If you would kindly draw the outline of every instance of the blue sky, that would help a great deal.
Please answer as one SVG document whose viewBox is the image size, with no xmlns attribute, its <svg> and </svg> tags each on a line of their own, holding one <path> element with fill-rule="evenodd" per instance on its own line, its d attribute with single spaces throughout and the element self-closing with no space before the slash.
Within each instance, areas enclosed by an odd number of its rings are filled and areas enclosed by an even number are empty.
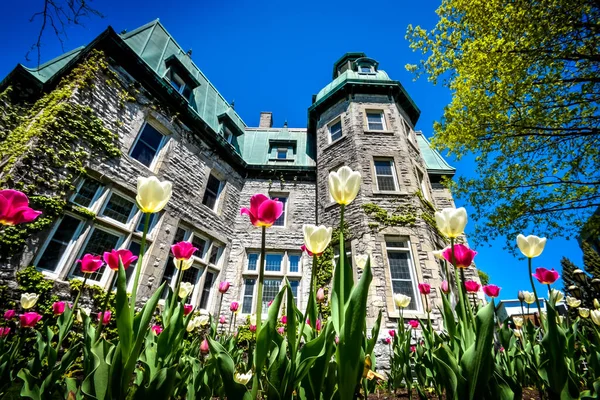
<svg viewBox="0 0 600 400">
<path fill-rule="evenodd" d="M 368 3 L 353 0 L 341 1 L 264 2 L 260 1 L 182 1 L 96 0 L 91 4 L 106 16 L 102 19 L 93 18 L 85 22 L 85 27 L 71 27 L 63 47 L 66 51 L 88 43 L 110 25 L 118 32 L 126 29 L 130 31 L 158 17 L 184 49 L 192 48 L 194 61 L 228 101 L 235 100 L 235 109 L 249 126 L 257 126 L 260 111 L 273 111 L 275 126 L 281 126 L 286 119 L 290 127 L 305 127 L 312 96 L 331 80 L 333 63 L 346 52 L 360 51 L 379 61 L 380 67 L 394 79 L 401 81 L 422 112 L 416 128 L 431 136 L 433 122 L 441 118 L 444 106 L 450 102 L 451 94 L 446 88 L 434 86 L 424 79 L 414 82 L 412 76 L 404 68 L 405 63 L 418 63 L 419 54 L 411 51 L 404 37 L 408 23 L 429 28 L 435 25 L 437 18 L 435 11 L 440 2 L 427 0 L 416 2 L 385 0 Z M 0 63 L 0 77 L 4 77 L 19 62 L 31 67 L 37 64 L 35 53 L 32 62 L 25 62 L 25 55 L 37 38 L 41 21 L 29 22 L 32 14 L 42 9 L 43 0 L 26 0 L 22 2 L 7 2 L 0 17 L 0 36 L 4 38 Z M 526 261 L 517 259 L 502 249 L 503 242 L 499 241 L 491 247 L 481 245 L 475 248 L 479 253 L 475 260 L 478 266 L 489 274 L 492 282 L 502 287 L 501 298 L 515 298 L 519 289 L 530 289 Z M 560 269 L 560 257 L 567 256 L 577 264 L 581 264 L 582 254 L 575 240 L 549 239 L 545 252 L 534 261 L 534 266 Z M 43 38 L 42 63 L 62 53 L 60 43 L 49 29 Z M 470 176 L 474 169 L 471 156 L 458 161 L 448 159 L 461 175 Z M 457 206 L 464 206 L 471 212 L 469 205 L 458 202 Z M 473 228 L 472 224 L 467 226 L 467 235 Z M 541 294 L 545 291 L 540 285 L 537 292 Z"/>
</svg>

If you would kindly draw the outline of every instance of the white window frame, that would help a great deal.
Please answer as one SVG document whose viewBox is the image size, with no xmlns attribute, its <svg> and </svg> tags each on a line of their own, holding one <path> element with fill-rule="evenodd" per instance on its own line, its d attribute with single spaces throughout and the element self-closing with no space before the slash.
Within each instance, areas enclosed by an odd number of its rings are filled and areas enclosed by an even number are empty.
<svg viewBox="0 0 600 400">
<path fill-rule="evenodd" d="M 366 125 L 367 131 L 376 132 L 388 131 L 387 130 L 387 125 L 384 110 L 370 109 L 366 109 L 365 111 L 365 115 Z M 373 115 L 377 114 L 381 116 L 381 121 L 382 129 L 372 129 L 369 124 L 369 114 L 373 114 Z"/>
<path fill-rule="evenodd" d="M 95 209 L 99 199 L 101 198 L 106 188 L 106 186 L 99 181 L 88 177 L 84 177 L 77 183 L 76 189 L 72 195 L 69 199 L 70 202 L 80 207 L 92 210 Z M 85 182 L 91 180 L 95 181 L 99 183 L 99 186 L 92 198 L 90 205 L 84 206 L 74 201 Z"/>
<path fill-rule="evenodd" d="M 417 177 L 420 189 L 421 192 L 423 196 L 427 201 L 432 202 L 432 201 L 428 186 L 426 181 L 425 174 L 421 169 L 417 167 L 416 170 Z"/>
<path fill-rule="evenodd" d="M 384 193 L 393 193 L 399 191 L 399 184 L 397 175 L 396 170 L 396 165 L 394 157 L 375 157 L 373 160 L 373 172 L 375 179 L 375 183 L 378 191 Z M 377 178 L 378 176 L 376 167 L 375 163 L 379 161 L 379 162 L 383 161 L 391 163 L 391 168 L 394 185 L 394 190 L 384 190 L 379 187 L 379 182 Z M 390 176 L 388 175 L 382 175 L 385 176 Z"/>
<path fill-rule="evenodd" d="M 402 119 L 404 130 L 408 140 L 415 148 L 417 145 L 414 139 L 413 140 L 413 136 L 411 133 L 412 130 L 406 120 Z"/>
<path fill-rule="evenodd" d="M 131 160 L 133 160 L 145 168 L 154 171 L 160 157 L 161 153 L 165 146 L 165 144 L 168 139 L 168 135 L 167 135 L 156 125 L 147 120 L 142 124 L 141 130 L 139 130 L 133 143 L 128 152 L 128 155 Z M 157 148 L 154 156 L 152 161 L 149 166 L 147 166 L 132 156 L 133 151 L 137 145 L 145 128 L 148 124 L 157 131 L 163 136 Z"/>
<path fill-rule="evenodd" d="M 288 160 L 288 154 L 289 148 L 277 147 L 275 157 L 278 160 Z M 285 153 L 285 157 L 281 158 L 278 156 L 283 153 Z"/>
<path fill-rule="evenodd" d="M 108 223 L 116 225 L 124 229 L 133 231 L 137 226 L 138 221 L 136 217 L 140 211 L 135 200 L 119 191 L 114 189 L 109 189 L 105 199 L 103 201 L 99 211 L 97 215 L 97 218 Z M 132 210 L 131 210 L 126 223 L 123 223 L 112 218 L 104 215 L 103 214 L 110 200 L 114 194 L 123 198 L 133 204 Z"/>
<path fill-rule="evenodd" d="M 336 142 L 340 140 L 344 137 L 344 131 L 341 116 L 339 116 L 327 124 L 328 138 L 328 143 L 330 144 Z M 332 133 L 331 128 L 339 122 L 340 124 L 340 135 L 335 141 L 332 137 Z"/>
<path fill-rule="evenodd" d="M 411 313 L 423 313 L 423 307 L 420 293 L 418 289 L 418 278 L 415 261 L 410 238 L 406 236 L 396 235 L 386 235 L 383 242 L 384 248 L 384 254 L 386 259 L 387 265 L 386 267 L 388 271 L 388 282 L 393 297 L 394 293 L 391 266 L 388 254 L 390 252 L 409 253 L 409 271 L 414 295 L 411 300 L 417 307 L 413 310 L 406 309 L 405 311 Z M 405 247 L 389 247 L 387 243 L 393 240 L 407 243 Z M 394 309 L 399 312 L 399 308 L 394 303 Z"/>
<path fill-rule="evenodd" d="M 219 207 L 222 193 L 225 185 L 225 181 L 221 179 L 215 174 L 211 171 L 208 176 L 204 190 L 202 201 L 202 204 L 216 213 Z M 208 191 L 208 183 L 210 179 L 211 175 L 212 176 L 219 181 L 219 186 L 218 190 L 216 194 L 215 204 L 214 204 L 213 208 L 209 207 L 208 205 L 204 204 L 204 197 L 206 194 L 207 189 Z"/>
<path fill-rule="evenodd" d="M 233 140 L 233 136 L 234 136 L 232 132 L 226 127 L 224 127 L 224 137 L 227 142 L 227 143 L 232 144 Z"/>
</svg>

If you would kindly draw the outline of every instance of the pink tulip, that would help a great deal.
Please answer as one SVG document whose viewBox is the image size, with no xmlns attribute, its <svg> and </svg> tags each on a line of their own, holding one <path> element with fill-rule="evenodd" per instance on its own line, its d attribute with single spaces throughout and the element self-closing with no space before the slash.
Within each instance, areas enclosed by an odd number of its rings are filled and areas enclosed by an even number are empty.
<svg viewBox="0 0 600 400">
<path fill-rule="evenodd" d="M 448 248 L 441 254 L 446 260 L 454 265 L 458 268 L 468 268 L 472 263 L 475 256 L 477 252 L 470 249 L 466 246 L 462 244 L 455 244 L 454 247 L 454 253 L 455 263 L 452 262 L 452 248 Z"/>
<path fill-rule="evenodd" d="M 337 346 L 339 343 L 339 336 L 336 336 L 334 340 Z"/>
<path fill-rule="evenodd" d="M 284 334 L 285 330 L 286 329 L 282 326 L 277 328 L 277 332 L 282 335 Z"/>
<path fill-rule="evenodd" d="M 111 316 L 111 311 L 109 310 L 104 311 L 106 312 L 99 312 L 98 315 L 98 321 L 101 322 L 102 325 L 106 325 L 110 322 Z"/>
<path fill-rule="evenodd" d="M 151 328 L 155 335 L 160 335 L 158 334 L 162 333 L 163 329 L 160 325 L 153 325 Z"/>
<path fill-rule="evenodd" d="M 274 300 L 270 300 L 267 305 L 269 307 L 272 305 L 273 301 Z"/>
<path fill-rule="evenodd" d="M 426 295 L 430 294 L 431 288 L 430 284 L 428 283 L 419 283 L 418 286 L 418 288 L 421 294 Z"/>
<path fill-rule="evenodd" d="M 283 324 L 287 324 L 287 316 L 285 315 L 284 314 L 281 318 L 281 323 Z"/>
<path fill-rule="evenodd" d="M 325 293 L 323 288 L 319 288 L 316 295 L 316 299 L 317 303 L 321 303 L 324 302 L 325 298 Z"/>
<path fill-rule="evenodd" d="M 222 314 L 219 319 L 219 323 L 221 324 L 225 324 L 226 323 L 226 319 L 224 315 L 223 317 Z"/>
<path fill-rule="evenodd" d="M 107 264 L 109 268 L 115 271 L 119 271 L 119 259 L 121 260 L 124 269 L 127 270 L 130 265 L 138 259 L 138 257 L 133 255 L 131 251 L 127 249 L 123 249 L 115 250 L 114 249 L 110 252 L 104 252 L 103 258 L 105 263 Z"/>
<path fill-rule="evenodd" d="M 391 345 L 392 339 L 393 338 L 388 337 L 384 339 L 384 342 L 389 345 L 390 343 Z"/>
<path fill-rule="evenodd" d="M 189 260 L 198 249 L 198 248 L 194 247 L 192 243 L 186 241 L 182 241 L 171 246 L 171 250 L 175 258 L 179 260 Z"/>
<path fill-rule="evenodd" d="M 9 327 L 0 327 L 0 338 L 3 338 L 9 335 L 11 328 Z"/>
<path fill-rule="evenodd" d="M 500 347 L 499 350 L 499 352 L 504 352 L 505 351 L 504 347 Z"/>
<path fill-rule="evenodd" d="M 233 301 L 230 305 L 230 311 L 233 312 L 237 312 L 239 308 L 239 303 L 235 301 Z"/>
<path fill-rule="evenodd" d="M 65 309 L 66 303 L 62 301 L 57 301 L 59 302 L 55 302 L 52 304 L 52 308 L 54 315 L 60 315 L 64 313 Z"/>
<path fill-rule="evenodd" d="M 536 268 L 536 273 L 532 274 L 540 283 L 545 284 L 551 284 L 558 280 L 559 276 L 558 272 L 553 269 L 549 270 L 545 268 L 539 267 L 540 268 Z"/>
<path fill-rule="evenodd" d="M 207 339 L 204 339 L 201 344 L 200 346 L 200 350 L 202 354 L 207 354 L 209 351 L 209 345 Z"/>
<path fill-rule="evenodd" d="M 86 254 L 79 260 L 76 261 L 81 264 L 81 271 L 84 273 L 93 273 L 97 271 L 97 270 L 103 266 L 103 262 L 100 256 L 95 256 L 91 254 Z"/>
<path fill-rule="evenodd" d="M 15 310 L 10 309 L 10 310 L 5 311 L 4 315 L 4 319 L 9 320 L 13 318 L 16 314 Z"/>
<path fill-rule="evenodd" d="M 313 253 L 307 248 L 305 244 L 303 244 L 300 249 L 301 249 L 301 251 L 305 252 L 309 255 L 307 256 L 313 256 Z"/>
<path fill-rule="evenodd" d="M 43 212 L 34 210 L 29 207 L 29 199 L 25 194 L 19 191 L 10 189 L 6 189 L 4 190 L 0 190 L 0 225 L 6 225 L 11 226 L 23 223 L 28 223 L 33 221 Z"/>
<path fill-rule="evenodd" d="M 21 327 L 26 328 L 34 327 L 42 318 L 42 315 L 39 314 L 35 312 L 28 312 L 21 315 L 20 316 L 20 323 Z"/>
<path fill-rule="evenodd" d="M 410 326 L 414 329 L 417 329 L 419 326 L 420 325 L 418 320 L 409 320 L 408 322 Z"/>
<path fill-rule="evenodd" d="M 449 286 L 448 281 L 444 280 L 441 284 L 441 290 L 444 294 L 448 294 L 450 293 L 450 289 Z"/>
<path fill-rule="evenodd" d="M 227 281 L 222 281 L 224 282 L 220 282 L 219 287 L 218 289 L 221 294 L 225 294 L 228 290 L 230 286 L 230 283 Z"/>
<path fill-rule="evenodd" d="M 250 198 L 250 209 L 246 208 L 241 208 L 241 215 L 248 215 L 252 224 L 258 227 L 270 227 L 280 217 L 283 212 L 283 203 L 276 199 L 272 200 L 262 194 L 256 194 Z"/>
<path fill-rule="evenodd" d="M 249 328 L 250 332 L 254 332 L 252 333 L 256 332 L 257 327 L 255 326 L 257 325 L 250 325 Z"/>
<path fill-rule="evenodd" d="M 395 330 L 391 329 L 393 330 L 389 330 L 388 332 L 391 337 L 394 337 L 396 334 Z"/>
<path fill-rule="evenodd" d="M 193 305 L 189 304 L 185 304 L 183 308 L 184 308 L 184 316 L 186 316 L 192 312 L 194 307 Z"/>
<path fill-rule="evenodd" d="M 315 328 L 318 333 L 321 330 L 322 326 L 321 320 L 319 319 L 318 318 L 316 322 L 316 326 Z"/>
<path fill-rule="evenodd" d="M 499 291 L 500 293 L 501 288 L 496 285 L 490 284 L 488 285 L 483 286 L 483 292 L 488 296 L 492 298 L 495 298 L 499 296 Z"/>
<path fill-rule="evenodd" d="M 478 283 L 472 280 L 468 280 L 470 281 L 465 281 L 464 284 L 465 288 L 468 293 L 477 293 L 481 287 L 482 286 Z"/>
<path fill-rule="evenodd" d="M 416 352 L 416 347 L 415 345 L 411 345 L 410 348 L 410 350 L 412 353 Z"/>
</svg>

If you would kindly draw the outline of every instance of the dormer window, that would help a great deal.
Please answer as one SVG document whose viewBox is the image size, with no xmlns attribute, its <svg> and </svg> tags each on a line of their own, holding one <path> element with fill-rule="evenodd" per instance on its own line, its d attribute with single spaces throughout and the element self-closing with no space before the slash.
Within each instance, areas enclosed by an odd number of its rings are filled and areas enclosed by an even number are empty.
<svg viewBox="0 0 600 400">
<path fill-rule="evenodd" d="M 367 65 L 363 65 L 359 66 L 359 73 L 368 74 L 372 73 L 373 71 L 371 66 Z"/>
<path fill-rule="evenodd" d="M 231 144 L 233 140 L 233 135 L 231 131 L 227 128 L 225 128 L 224 131 L 224 136 L 226 141 Z"/>
<path fill-rule="evenodd" d="M 185 82 L 177 73 L 171 70 L 168 75 L 171 86 L 187 100 L 189 100 L 192 93 L 191 87 L 187 84 Z"/>
</svg>

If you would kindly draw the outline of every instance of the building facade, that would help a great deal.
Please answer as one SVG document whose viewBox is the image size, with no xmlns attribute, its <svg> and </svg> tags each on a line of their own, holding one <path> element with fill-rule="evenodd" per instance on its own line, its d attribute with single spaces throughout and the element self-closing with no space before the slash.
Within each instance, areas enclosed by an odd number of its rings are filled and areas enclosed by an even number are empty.
<svg viewBox="0 0 600 400">
<path fill-rule="evenodd" d="M 19 252 L 2 257 L 2 281 L 14 287 L 14 271 L 31 264 L 55 281 L 57 289 L 79 276 L 76 260 L 86 253 L 100 254 L 113 248 L 128 248 L 139 254 L 143 221 L 134 201 L 137 176 L 154 176 L 173 182 L 173 197 L 163 212 L 152 216 L 137 301 L 145 301 L 163 282 L 172 283 L 176 276 L 169 249 L 173 243 L 186 239 L 199 248 L 192 267 L 182 277 L 196 286 L 190 300 L 197 308 L 213 313 L 226 312 L 231 301 L 240 301 L 242 316 L 253 313 L 261 235 L 239 211 L 255 193 L 262 193 L 285 202 L 283 216 L 268 230 L 263 311 L 288 277 L 302 309 L 307 299 L 312 260 L 301 252 L 303 223 L 339 225 L 339 206 L 332 201 L 327 188 L 327 175 L 344 164 L 361 172 L 363 179 L 359 195 L 346 211 L 349 235 L 347 255 L 371 254 L 374 277 L 369 296 L 369 326 L 382 309 L 384 318 L 382 333 L 397 326 L 399 313 L 393 301 L 394 293 L 404 293 L 414 298 L 403 317 L 426 317 L 426 302 L 417 289 L 418 282 L 429 282 L 435 288 L 445 278 L 443 268 L 430 252 L 447 246 L 432 222 L 434 210 L 454 206 L 452 196 L 440 181 L 455 172 L 415 128 L 420 112 L 400 83 L 389 78 L 374 60 L 361 53 L 348 53 L 335 63 L 332 82 L 314 96 L 305 128 L 274 127 L 271 113 L 261 113 L 259 127 L 249 127 L 192 61 L 191 53 L 183 50 L 157 20 L 128 33 L 118 34 L 110 27 L 86 47 L 78 48 L 32 70 L 19 65 L 0 83 L 0 92 L 10 87 L 14 103 L 26 99 L 31 108 L 27 122 L 4 128 L 0 178 L 3 187 L 24 187 L 28 192 L 64 200 L 65 205 L 47 226 L 31 235 Z M 31 152 L 43 153 L 67 136 L 44 137 L 45 129 L 29 134 L 56 94 L 63 93 L 57 107 L 78 107 L 102 127 L 120 154 L 100 155 L 104 141 L 70 140 L 66 152 L 79 152 L 86 162 L 78 173 L 73 173 L 69 163 L 54 162 L 51 177 L 40 182 L 40 169 L 28 163 Z M 90 282 L 107 288 L 114 272 L 105 268 L 91 277 Z M 69 182 L 66 190 L 52 192 L 50 182 L 58 177 Z M 435 324 L 439 327 L 438 294 L 434 289 L 428 301 L 433 301 Z M 233 285 L 221 300 L 217 283 L 227 280 Z M 16 152 L 11 141 L 16 137 L 24 143 Z M 78 86 L 69 86 L 69 79 L 80 79 Z M 64 96 L 65 85 L 73 89 Z M 96 69 L 100 59 L 106 66 Z M 473 269 L 471 278 L 478 279 Z"/>
</svg>

